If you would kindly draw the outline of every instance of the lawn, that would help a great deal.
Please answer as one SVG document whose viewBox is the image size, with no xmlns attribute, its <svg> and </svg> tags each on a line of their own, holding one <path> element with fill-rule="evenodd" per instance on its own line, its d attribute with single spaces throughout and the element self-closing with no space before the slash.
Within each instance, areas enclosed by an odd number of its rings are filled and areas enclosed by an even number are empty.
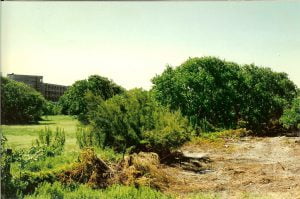
<svg viewBox="0 0 300 199">
<path fill-rule="evenodd" d="M 3 134 L 7 137 L 8 141 L 7 143 L 9 147 L 14 148 L 26 148 L 30 147 L 33 141 L 37 138 L 38 132 L 43 129 L 47 126 L 54 130 L 58 127 L 64 129 L 66 136 L 66 143 L 65 147 L 66 151 L 76 151 L 79 149 L 76 143 L 76 129 L 79 122 L 74 118 L 70 116 L 62 115 L 57 115 L 55 116 L 44 116 L 42 121 L 37 124 L 23 125 L 1 125 L 1 130 Z"/>
</svg>

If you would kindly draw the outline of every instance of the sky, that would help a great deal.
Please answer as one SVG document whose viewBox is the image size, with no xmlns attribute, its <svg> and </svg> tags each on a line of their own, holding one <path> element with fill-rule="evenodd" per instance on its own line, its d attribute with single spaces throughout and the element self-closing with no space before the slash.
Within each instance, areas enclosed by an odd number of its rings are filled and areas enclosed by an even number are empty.
<svg viewBox="0 0 300 199">
<path fill-rule="evenodd" d="M 299 88 L 300 85 L 300 1 L 232 1 L 204 2 L 200 1 L 128 2 L 25 2 L 5 2 L 1 1 L 1 70 L 4 75 L 11 73 L 44 76 L 44 82 L 66 85 L 71 85 L 75 80 L 86 79 L 89 75 L 97 74 L 108 78 L 128 89 L 139 87 L 146 89 L 151 89 L 151 78 L 163 71 L 167 65 L 178 66 L 190 57 L 214 56 L 241 64 L 249 64 L 253 63 L 259 66 L 269 67 L 278 72 L 286 72 Z"/>
</svg>

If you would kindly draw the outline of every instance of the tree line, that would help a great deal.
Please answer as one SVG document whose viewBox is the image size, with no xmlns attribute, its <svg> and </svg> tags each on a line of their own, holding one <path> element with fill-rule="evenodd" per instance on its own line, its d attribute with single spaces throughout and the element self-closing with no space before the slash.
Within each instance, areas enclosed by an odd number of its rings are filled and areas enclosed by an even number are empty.
<svg viewBox="0 0 300 199">
<path fill-rule="evenodd" d="M 78 141 L 81 147 L 88 146 L 104 147 L 109 146 L 120 152 L 142 150 L 164 153 L 169 150 L 182 144 L 193 135 L 200 135 L 204 132 L 211 132 L 232 129 L 245 128 L 258 135 L 266 135 L 289 130 L 299 129 L 300 117 L 299 91 L 296 86 L 288 77 L 287 73 L 275 72 L 268 68 L 253 65 L 241 65 L 214 57 L 202 57 L 200 58 L 190 58 L 180 65 L 176 67 L 167 66 L 163 72 L 152 79 L 153 87 L 148 91 L 141 89 L 126 90 L 121 86 L 106 78 L 98 75 L 92 75 L 88 79 L 76 81 L 64 94 L 57 103 L 47 102 L 41 94 L 25 84 L 1 77 L 1 106 L 2 124 L 37 122 L 43 114 L 67 114 L 76 116 L 86 127 L 77 132 Z"/>
</svg>

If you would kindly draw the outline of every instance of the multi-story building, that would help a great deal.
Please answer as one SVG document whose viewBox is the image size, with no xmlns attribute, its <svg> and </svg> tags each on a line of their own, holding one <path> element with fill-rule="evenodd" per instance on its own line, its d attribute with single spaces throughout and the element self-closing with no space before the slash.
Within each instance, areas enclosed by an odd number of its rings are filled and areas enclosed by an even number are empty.
<svg viewBox="0 0 300 199">
<path fill-rule="evenodd" d="M 32 87 L 38 91 L 48 100 L 54 101 L 58 101 L 59 97 L 63 95 L 63 93 L 67 90 L 68 86 L 53 84 L 47 83 L 43 83 L 43 76 L 25 75 L 20 75 L 12 73 L 13 74 L 8 74 L 7 77 L 16 81 L 22 82 Z"/>
<path fill-rule="evenodd" d="M 43 88 L 43 76 L 24 75 L 19 75 L 12 73 L 13 74 L 8 74 L 7 77 L 16 81 L 25 83 L 26 84 L 36 89 L 36 90 L 41 92 Z"/>
<path fill-rule="evenodd" d="M 46 99 L 53 101 L 58 101 L 59 97 L 63 95 L 66 90 L 67 90 L 68 86 L 58 85 L 57 84 L 43 83 L 43 95 L 44 95 Z"/>
</svg>

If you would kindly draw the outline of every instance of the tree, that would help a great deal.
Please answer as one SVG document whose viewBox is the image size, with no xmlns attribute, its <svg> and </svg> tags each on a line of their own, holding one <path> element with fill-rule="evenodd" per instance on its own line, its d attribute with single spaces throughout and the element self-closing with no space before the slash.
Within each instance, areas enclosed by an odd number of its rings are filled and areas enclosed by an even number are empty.
<svg viewBox="0 0 300 199">
<path fill-rule="evenodd" d="M 240 112 L 241 118 L 248 123 L 247 127 L 255 131 L 259 132 L 264 131 L 275 122 L 276 124 L 283 113 L 284 107 L 291 103 L 293 99 L 296 95 L 296 87 L 294 83 L 288 79 L 287 74 L 283 73 L 274 72 L 269 68 L 258 67 L 252 64 L 250 65 L 245 65 L 242 67 L 240 72 L 243 77 L 243 82 L 241 82 L 241 88 L 239 92 L 242 93 L 242 99 L 241 97 L 242 105 Z"/>
<path fill-rule="evenodd" d="M 234 111 L 234 107 L 237 105 L 238 97 L 237 88 L 240 81 L 239 79 L 238 72 L 239 68 L 237 64 L 226 62 L 216 58 L 210 57 L 205 57 L 203 58 L 197 58 L 189 59 L 180 66 L 175 69 L 169 67 L 160 75 L 154 77 L 152 81 L 154 85 L 153 90 L 157 99 L 164 105 L 168 105 L 173 110 L 180 109 L 184 115 L 188 116 L 191 122 L 195 127 L 199 127 L 204 123 L 211 124 L 218 127 L 234 127 L 237 115 Z"/>
<path fill-rule="evenodd" d="M 169 106 L 171 110 L 176 110 L 180 109 L 183 114 L 188 117 L 192 125 L 197 129 L 201 131 L 213 131 L 219 128 L 238 128 L 242 124 L 251 129 L 260 132 L 273 120 L 278 120 L 282 113 L 284 106 L 291 102 L 296 93 L 296 87 L 292 81 L 290 81 L 285 73 L 277 73 L 268 68 L 262 68 L 252 65 L 241 66 L 235 63 L 223 60 L 213 57 L 203 57 L 201 58 L 191 58 L 176 68 L 171 68 L 169 65 L 162 74 L 157 76 L 152 79 L 154 85 L 152 89 L 156 98 L 161 104 Z"/>
<path fill-rule="evenodd" d="M 45 100 L 43 96 L 38 92 L 29 86 L 23 83 L 12 80 L 2 77 L 1 78 L 1 118 L 3 124 L 20 123 L 24 123 L 37 122 L 41 117 L 43 112 L 43 108 L 45 105 Z"/>
<path fill-rule="evenodd" d="M 110 98 L 115 95 L 124 92 L 123 88 L 117 85 L 112 81 L 107 79 L 107 78 L 96 75 L 92 75 L 86 80 L 80 80 L 75 82 L 64 94 L 60 99 L 59 103 L 62 107 L 62 113 L 67 114 L 73 115 L 77 115 L 82 122 L 86 122 L 87 120 L 86 116 L 87 112 L 87 103 L 85 99 L 86 92 L 91 92 L 95 95 L 100 97 L 105 100 Z"/>
</svg>

